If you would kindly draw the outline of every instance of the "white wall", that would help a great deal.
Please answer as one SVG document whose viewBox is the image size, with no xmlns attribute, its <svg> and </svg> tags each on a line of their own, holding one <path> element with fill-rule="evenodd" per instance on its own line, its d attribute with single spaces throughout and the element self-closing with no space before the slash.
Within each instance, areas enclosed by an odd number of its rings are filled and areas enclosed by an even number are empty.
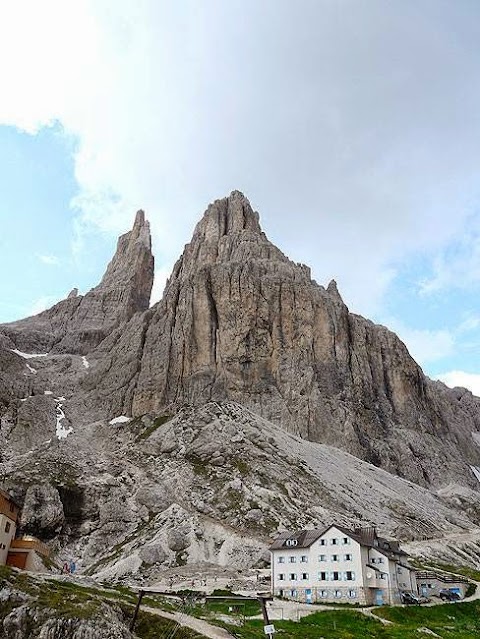
<svg viewBox="0 0 480 639">
<path fill-rule="evenodd" d="M 5 565 L 11 540 L 14 539 L 16 530 L 15 522 L 3 514 L 0 514 L 0 564 Z M 7 523 L 10 523 L 10 528 L 8 532 L 6 532 Z"/>
<path fill-rule="evenodd" d="M 341 590 L 343 599 L 348 598 L 353 603 L 359 599 L 359 588 L 363 586 L 362 561 L 360 544 L 333 527 L 306 549 L 286 546 L 272 552 L 272 588 L 275 592 L 281 589 L 287 592 L 292 590 L 310 588 L 329 591 L 328 599 L 332 599 L 334 590 Z M 339 572 L 339 580 L 333 580 L 331 575 L 335 572 Z M 320 572 L 325 572 L 327 580 L 320 580 Z M 346 579 L 346 572 L 352 572 L 353 579 Z M 355 591 L 355 597 L 348 597 L 349 591 Z M 284 574 L 284 580 L 279 579 L 280 574 Z M 345 559 L 345 555 L 351 555 L 351 559 Z M 280 557 L 284 558 L 282 563 L 278 562 Z M 322 555 L 326 556 L 324 560 L 319 560 Z M 302 578 L 304 573 L 308 575 L 306 579 Z M 296 579 L 291 578 L 292 573 L 296 575 Z M 338 559 L 334 561 L 333 557 L 337 555 Z M 307 559 L 302 562 L 302 557 Z"/>
</svg>

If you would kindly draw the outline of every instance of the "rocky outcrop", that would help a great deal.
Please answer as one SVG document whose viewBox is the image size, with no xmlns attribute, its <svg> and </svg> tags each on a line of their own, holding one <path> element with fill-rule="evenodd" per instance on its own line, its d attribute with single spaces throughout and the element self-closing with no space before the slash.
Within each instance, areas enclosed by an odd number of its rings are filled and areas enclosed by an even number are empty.
<svg viewBox="0 0 480 639">
<path fill-rule="evenodd" d="M 441 495 L 397 477 L 330 446 L 310 442 L 291 434 L 235 403 L 210 402 L 200 407 L 183 408 L 175 417 L 145 418 L 114 424 L 102 421 L 73 433 L 62 448 L 52 444 L 11 459 L 2 465 L 7 487 L 23 506 L 22 527 L 58 548 L 57 563 L 75 556 L 80 569 L 97 575 L 99 580 L 130 579 L 154 584 L 167 569 L 206 563 L 232 569 L 245 569 L 261 561 L 271 536 L 281 529 L 316 527 L 335 522 L 350 526 L 376 523 L 383 533 L 405 539 L 474 531 L 480 504 L 478 492 L 458 489 Z"/>
<path fill-rule="evenodd" d="M 26 492 L 24 500 L 20 523 L 21 528 L 25 532 L 45 539 L 54 537 L 59 533 L 63 525 L 65 518 L 63 507 L 58 491 L 49 484 L 34 484 L 29 486 Z"/>
<path fill-rule="evenodd" d="M 70 425 L 89 422 L 107 416 L 171 413 L 186 405 L 198 405 L 213 400 L 233 400 L 305 439 L 337 446 L 386 470 L 425 485 L 445 485 L 454 481 L 475 487 L 477 481 L 469 466 L 480 466 L 480 449 L 471 435 L 480 431 L 480 401 L 465 391 L 454 391 L 427 379 L 394 333 L 348 311 L 333 280 L 326 289 L 312 280 L 308 267 L 290 261 L 262 232 L 258 216 L 242 193 L 235 192 L 209 206 L 173 271 L 160 303 L 147 310 L 152 281 L 153 261 L 148 223 L 140 210 L 132 231 L 120 238 L 117 250 L 100 284 L 85 296 L 72 296 L 37 317 L 1 327 L 6 348 L 51 352 L 46 365 L 44 360 L 24 360 L 23 385 L 29 380 L 28 399 L 20 412 L 25 414 L 40 402 L 34 397 L 47 389 L 67 398 L 66 413 Z M 22 427 L 11 428 L 20 415 L 10 404 L 11 442 L 21 451 Z M 50 417 L 40 410 L 44 424 L 55 422 L 53 407 Z M 71 359 L 89 350 L 89 362 Z M 0 396 L 8 406 L 8 390 L 2 390 L 0 375 Z M 54 361 L 52 352 L 69 353 Z M 61 381 L 50 389 L 48 378 Z M 28 430 L 28 445 L 33 436 Z"/>
<path fill-rule="evenodd" d="M 133 392 L 133 415 L 177 409 L 186 404 L 200 405 L 209 400 L 234 400 L 304 438 L 337 446 L 392 472 L 423 484 L 447 484 L 453 477 L 474 485 L 476 481 L 468 466 L 480 464 L 480 449 L 472 443 L 472 432 L 480 431 L 480 402 L 467 393 L 460 402 L 454 392 L 428 380 L 395 334 L 348 311 L 333 281 L 326 289 L 311 279 L 309 268 L 292 262 L 266 238 L 260 227 L 258 217 L 243 194 L 234 191 L 231 195 L 210 205 L 170 277 L 162 300 L 151 312 L 144 338 L 142 357 Z"/>
<path fill-rule="evenodd" d="M 83 296 L 77 294 L 77 290 L 73 289 L 67 298 L 49 309 L 33 317 L 8 324 L 0 325 L 0 332 L 20 351 L 30 353 L 44 353 L 48 352 L 78 354 L 86 354 L 95 348 L 118 326 L 125 325 L 134 314 L 144 311 L 148 308 L 153 281 L 154 259 L 151 250 L 150 228 L 143 211 L 138 211 L 132 230 L 119 238 L 116 252 L 100 284 Z"/>
<path fill-rule="evenodd" d="M 90 609 L 81 606 L 75 601 L 68 610 L 59 611 L 48 607 L 45 602 L 50 594 L 48 588 L 43 587 L 44 592 L 43 601 L 30 594 L 26 595 L 20 590 L 4 583 L 0 588 L 0 636 L 5 639 L 131 639 L 135 636 L 129 632 L 124 622 L 122 613 L 105 604 L 100 605 L 90 604 Z M 43 584 L 36 584 L 33 580 L 29 587 L 35 592 Z"/>
<path fill-rule="evenodd" d="M 84 296 L 75 294 L 39 316 L 0 327 L 0 474 L 19 502 L 24 503 L 23 527 L 60 548 L 60 559 L 74 556 L 107 579 L 133 573 L 154 580 L 160 569 L 205 561 L 244 569 L 262 559 L 268 536 L 285 527 L 319 526 L 329 522 L 378 524 L 382 533 L 404 537 L 435 535 L 473 529 L 479 522 L 478 482 L 469 466 L 480 466 L 480 400 L 464 389 L 451 390 L 426 378 L 394 333 L 348 311 L 333 281 L 325 288 L 313 281 L 308 267 L 290 261 L 262 232 L 258 217 L 243 194 L 235 192 L 209 206 L 172 273 L 161 301 L 148 309 L 153 267 L 148 224 L 140 211 L 132 231 L 123 236 L 101 283 Z"/>
</svg>

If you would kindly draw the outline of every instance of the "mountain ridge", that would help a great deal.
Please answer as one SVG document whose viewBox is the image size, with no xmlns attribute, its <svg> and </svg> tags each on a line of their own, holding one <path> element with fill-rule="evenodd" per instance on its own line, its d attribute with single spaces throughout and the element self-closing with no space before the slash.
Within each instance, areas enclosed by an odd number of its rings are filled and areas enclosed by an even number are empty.
<svg viewBox="0 0 480 639">
<path fill-rule="evenodd" d="M 480 517 L 478 482 L 470 467 L 480 467 L 480 399 L 463 389 L 452 390 L 427 378 L 396 334 L 348 311 L 333 280 L 325 288 L 312 280 L 309 267 L 293 262 L 268 240 L 247 198 L 238 191 L 209 205 L 173 270 L 161 300 L 149 308 L 153 269 L 149 224 L 140 210 L 131 231 L 123 235 L 99 285 L 82 297 L 74 294 L 38 316 L 0 326 L 0 472 L 19 501 L 27 505 L 22 526 L 65 551 L 80 556 L 85 566 L 100 554 L 113 575 L 142 571 L 142 556 L 157 557 L 160 567 L 178 562 L 223 561 L 227 555 L 214 551 L 222 530 L 234 530 L 228 557 L 237 552 L 244 562 L 260 561 L 268 536 L 285 526 L 312 526 L 336 519 L 376 524 L 384 532 L 406 538 L 477 529 Z M 175 526 L 184 529 L 192 551 L 183 558 L 181 545 L 168 537 Z M 312 491 L 284 489 L 290 473 L 299 484 L 312 485 Z M 113 543 L 128 549 L 119 557 L 108 552 Z M 251 554 L 240 553 L 245 536 L 251 540 Z M 203 526 L 202 542 L 194 535 L 198 526 Z M 65 438 L 57 438 L 59 423 Z M 344 479 L 334 468 L 343 468 Z M 131 550 L 138 559 L 128 560 Z"/>
</svg>

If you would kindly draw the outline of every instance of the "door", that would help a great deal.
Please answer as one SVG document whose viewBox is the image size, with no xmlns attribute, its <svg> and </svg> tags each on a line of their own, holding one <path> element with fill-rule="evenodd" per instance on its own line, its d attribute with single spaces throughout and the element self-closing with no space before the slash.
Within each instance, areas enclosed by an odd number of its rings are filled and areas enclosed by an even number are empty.
<svg viewBox="0 0 480 639">
<path fill-rule="evenodd" d="M 305 592 L 306 599 L 306 603 L 312 603 L 312 590 L 310 589 L 306 589 Z"/>
<path fill-rule="evenodd" d="M 383 591 L 379 589 L 377 589 L 375 593 L 375 605 L 379 605 L 379 606 L 383 605 L 384 600 L 383 599 Z"/>
</svg>

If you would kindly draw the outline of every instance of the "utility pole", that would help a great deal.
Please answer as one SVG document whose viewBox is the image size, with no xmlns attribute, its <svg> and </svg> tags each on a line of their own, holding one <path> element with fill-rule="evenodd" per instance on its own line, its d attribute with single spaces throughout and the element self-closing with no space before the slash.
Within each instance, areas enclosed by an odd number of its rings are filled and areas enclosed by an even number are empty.
<svg viewBox="0 0 480 639">
<path fill-rule="evenodd" d="M 264 623 L 264 630 L 265 634 L 270 638 L 268 639 L 273 639 L 273 635 L 275 632 L 274 626 L 270 622 L 266 605 L 266 600 L 272 600 L 272 597 L 258 596 L 259 601 L 261 606 Z"/>
<path fill-rule="evenodd" d="M 138 599 L 132 620 L 130 626 L 130 631 L 133 632 L 136 622 L 141 603 L 142 600 L 145 593 L 145 591 L 140 589 Z"/>
</svg>

